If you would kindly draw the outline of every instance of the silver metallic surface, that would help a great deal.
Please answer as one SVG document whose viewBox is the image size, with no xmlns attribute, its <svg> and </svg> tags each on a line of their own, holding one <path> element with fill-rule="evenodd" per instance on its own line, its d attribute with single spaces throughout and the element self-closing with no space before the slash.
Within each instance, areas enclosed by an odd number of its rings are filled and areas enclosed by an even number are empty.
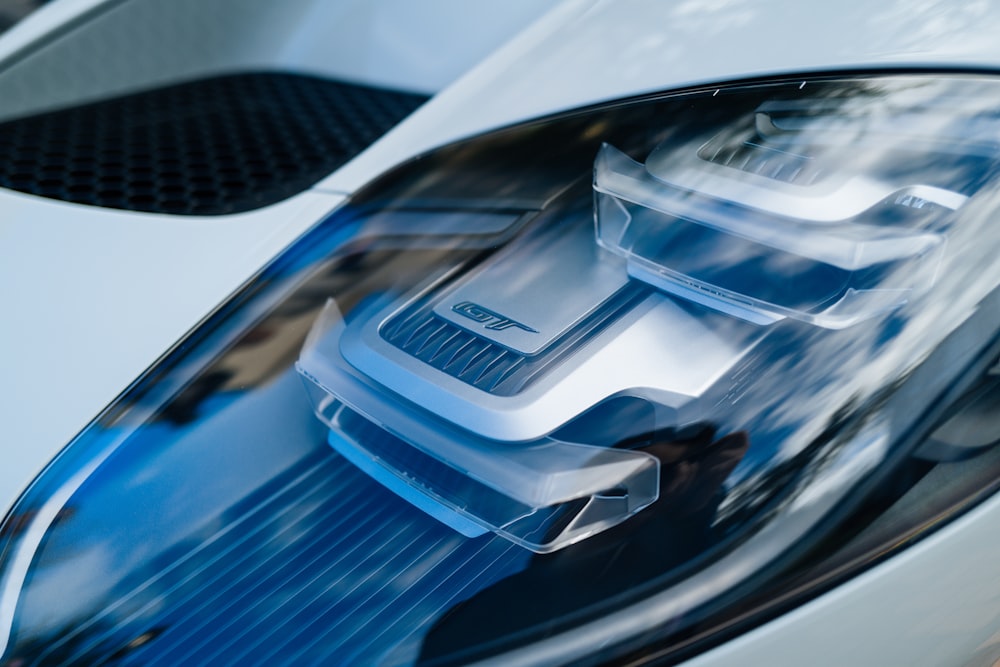
<svg viewBox="0 0 1000 667">
<path fill-rule="evenodd" d="M 747 354 L 766 332 L 756 325 L 735 321 L 726 316 L 706 310 L 692 310 L 663 295 L 651 294 L 631 311 L 583 344 L 573 355 L 572 363 L 561 363 L 518 394 L 509 397 L 490 394 L 439 371 L 387 342 L 379 333 L 380 326 L 401 308 L 397 303 L 365 313 L 356 324 L 346 327 L 339 347 L 345 361 L 386 389 L 417 405 L 433 406 L 434 414 L 481 437 L 503 441 L 532 441 L 544 437 L 608 397 L 630 395 L 646 398 L 672 412 L 678 424 L 700 419 L 706 406 L 698 407 L 697 398 Z"/>
<path fill-rule="evenodd" d="M 628 283 L 628 275 L 620 258 L 601 251 L 594 241 L 592 225 L 586 217 L 569 225 L 554 225 L 526 242 L 510 248 L 451 288 L 443 290 L 433 310 L 437 315 L 461 327 L 525 355 L 537 354 L 588 315 L 603 302 Z M 478 320 L 455 308 L 463 304 L 473 304 L 515 322 L 507 325 L 496 317 Z"/>
</svg>

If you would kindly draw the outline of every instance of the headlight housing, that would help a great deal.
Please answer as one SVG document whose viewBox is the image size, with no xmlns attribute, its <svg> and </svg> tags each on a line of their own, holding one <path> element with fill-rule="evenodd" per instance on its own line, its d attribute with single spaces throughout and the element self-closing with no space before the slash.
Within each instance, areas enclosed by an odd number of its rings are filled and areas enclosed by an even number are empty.
<svg viewBox="0 0 1000 667">
<path fill-rule="evenodd" d="M 933 465 L 986 452 L 996 440 L 980 418 L 994 399 L 1000 236 L 992 227 L 997 201 L 998 83 L 987 77 L 913 75 L 755 82 L 612 103 L 498 131 L 437 150 L 378 179 L 287 250 L 72 443 L 30 489 L 4 524 L 2 629 L 9 635 L 5 654 L 84 662 L 121 654 L 145 661 L 271 655 L 395 664 L 517 657 L 526 662 L 598 660 L 691 636 L 800 568 L 890 484 L 912 489 Z M 55 611 L 51 591 L 88 566 L 94 588 Z M 975 497 L 982 482 L 962 487 L 961 498 Z"/>
</svg>

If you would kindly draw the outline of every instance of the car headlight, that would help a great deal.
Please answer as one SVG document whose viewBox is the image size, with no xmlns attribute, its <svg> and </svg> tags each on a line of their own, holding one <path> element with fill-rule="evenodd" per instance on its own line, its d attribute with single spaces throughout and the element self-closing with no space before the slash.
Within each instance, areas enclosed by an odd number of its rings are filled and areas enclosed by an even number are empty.
<svg viewBox="0 0 1000 667">
<path fill-rule="evenodd" d="M 537 663 L 611 659 L 653 644 L 669 655 L 749 609 L 765 609 L 783 585 L 814 592 L 828 583 L 817 564 L 856 568 L 967 505 L 992 485 L 996 378 L 1000 233 L 996 232 L 1000 84 L 988 77 L 911 75 L 756 82 L 609 103 L 497 131 L 434 151 L 373 182 L 282 254 L 82 433 L 36 481 L 5 521 L 0 622 L 6 659 L 28 655 L 70 663 L 124 657 L 145 662 L 270 656 L 395 664 L 501 659 Z M 944 484 L 922 487 L 944 465 L 961 472 Z M 878 519 L 889 509 L 905 518 L 884 529 Z M 89 582 L 66 597 L 67 581 Z"/>
</svg>

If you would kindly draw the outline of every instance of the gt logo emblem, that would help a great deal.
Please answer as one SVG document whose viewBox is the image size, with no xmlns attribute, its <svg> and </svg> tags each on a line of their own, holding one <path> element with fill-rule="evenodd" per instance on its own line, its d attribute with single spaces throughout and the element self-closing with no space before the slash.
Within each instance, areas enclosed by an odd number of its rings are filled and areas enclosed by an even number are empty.
<svg viewBox="0 0 1000 667">
<path fill-rule="evenodd" d="M 518 328 L 525 331 L 533 333 L 539 333 L 536 330 L 500 314 L 468 301 L 464 301 L 451 307 L 453 311 L 465 317 L 480 323 L 484 324 L 486 329 L 493 330 L 503 330 L 511 328 Z"/>
</svg>

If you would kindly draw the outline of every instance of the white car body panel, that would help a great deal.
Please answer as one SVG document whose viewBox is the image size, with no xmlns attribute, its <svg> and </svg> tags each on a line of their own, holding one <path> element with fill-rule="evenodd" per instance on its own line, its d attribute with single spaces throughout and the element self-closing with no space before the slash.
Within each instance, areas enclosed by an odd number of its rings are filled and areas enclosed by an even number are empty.
<svg viewBox="0 0 1000 667">
<path fill-rule="evenodd" d="M 1000 65 L 1000 46 L 993 37 L 1000 28 L 1000 9 L 985 2 L 954 7 L 942 2 L 925 3 L 895 2 L 875 9 L 863 2 L 803 4 L 786 0 L 682 1 L 626 0 L 611 2 L 567 0 L 442 92 L 358 158 L 319 184 L 320 188 L 351 193 L 385 167 L 446 142 L 526 119 L 603 101 L 657 91 L 767 75 L 880 68 L 980 68 Z"/>
<path fill-rule="evenodd" d="M 230 25 L 236 0 L 164 2 L 157 11 L 176 20 L 177 30 L 192 30 L 184 48 L 164 38 L 157 58 L 138 59 L 89 79 L 62 70 L 69 61 L 92 56 L 107 66 L 144 42 L 141 34 L 122 37 L 114 15 L 102 29 L 122 38 L 110 41 L 86 23 L 50 42 L 52 52 L 32 46 L 71 20 L 84 20 L 107 2 L 66 0 L 46 7 L 0 39 L 0 118 L 199 74 L 259 66 L 296 69 L 418 90 L 436 91 L 510 35 L 517 34 L 366 151 L 305 194 L 252 213 L 208 218 L 162 216 L 76 206 L 7 191 L 0 192 L 0 301 L 6 324 L 0 356 L 0 418 L 6 427 L 0 472 L 0 511 L 6 511 L 31 479 L 89 420 L 178 339 L 275 254 L 370 179 L 398 163 L 449 141 L 524 119 L 615 98 L 680 87 L 775 74 L 901 68 L 993 70 L 1000 66 L 1000 6 L 989 3 L 890 2 L 878 7 L 858 1 L 806 4 L 780 0 L 620 0 L 566 0 L 523 31 L 520 27 L 545 8 L 530 2 L 478 4 L 439 0 L 418 10 L 405 1 L 257 3 L 267 13 Z M 921 543 L 807 605 L 689 662 L 693 665 L 961 665 L 978 652 L 984 664 L 992 664 L 1000 623 L 999 497 L 992 499 Z M 573 649 L 572 637 L 561 636 L 551 642 L 551 656 Z M 339 27 L 343 39 L 328 39 L 327 26 Z M 73 85 L 51 85 L 51 74 Z M 206 21 L 181 21 L 193 12 Z M 105 46 L 95 55 L 91 39 Z M 251 38 L 252 48 L 234 38 Z"/>
<path fill-rule="evenodd" d="M 817 667 L 910 665 L 931 667 L 967 665 L 973 667 L 995 665 L 1000 658 L 1000 567 L 1000 544 L 995 527 L 1000 519 L 1000 500 L 996 497 L 913 547 L 808 604 L 729 643 L 684 664 L 694 667 L 713 667 L 735 664 L 785 666 L 809 664 Z"/>
<path fill-rule="evenodd" d="M 0 40 L 0 90 L 5 91 L 0 119 L 221 72 L 276 69 L 318 74 L 370 84 L 431 93 L 442 88 L 545 9 L 551 3 L 524 0 L 478 7 L 455 0 L 438 0 L 416 4 L 400 0 L 384 0 L 380 2 L 301 0 L 275 3 L 264 0 L 181 0 L 165 3 L 147 0 L 53 2 L 17 26 Z"/>
</svg>

